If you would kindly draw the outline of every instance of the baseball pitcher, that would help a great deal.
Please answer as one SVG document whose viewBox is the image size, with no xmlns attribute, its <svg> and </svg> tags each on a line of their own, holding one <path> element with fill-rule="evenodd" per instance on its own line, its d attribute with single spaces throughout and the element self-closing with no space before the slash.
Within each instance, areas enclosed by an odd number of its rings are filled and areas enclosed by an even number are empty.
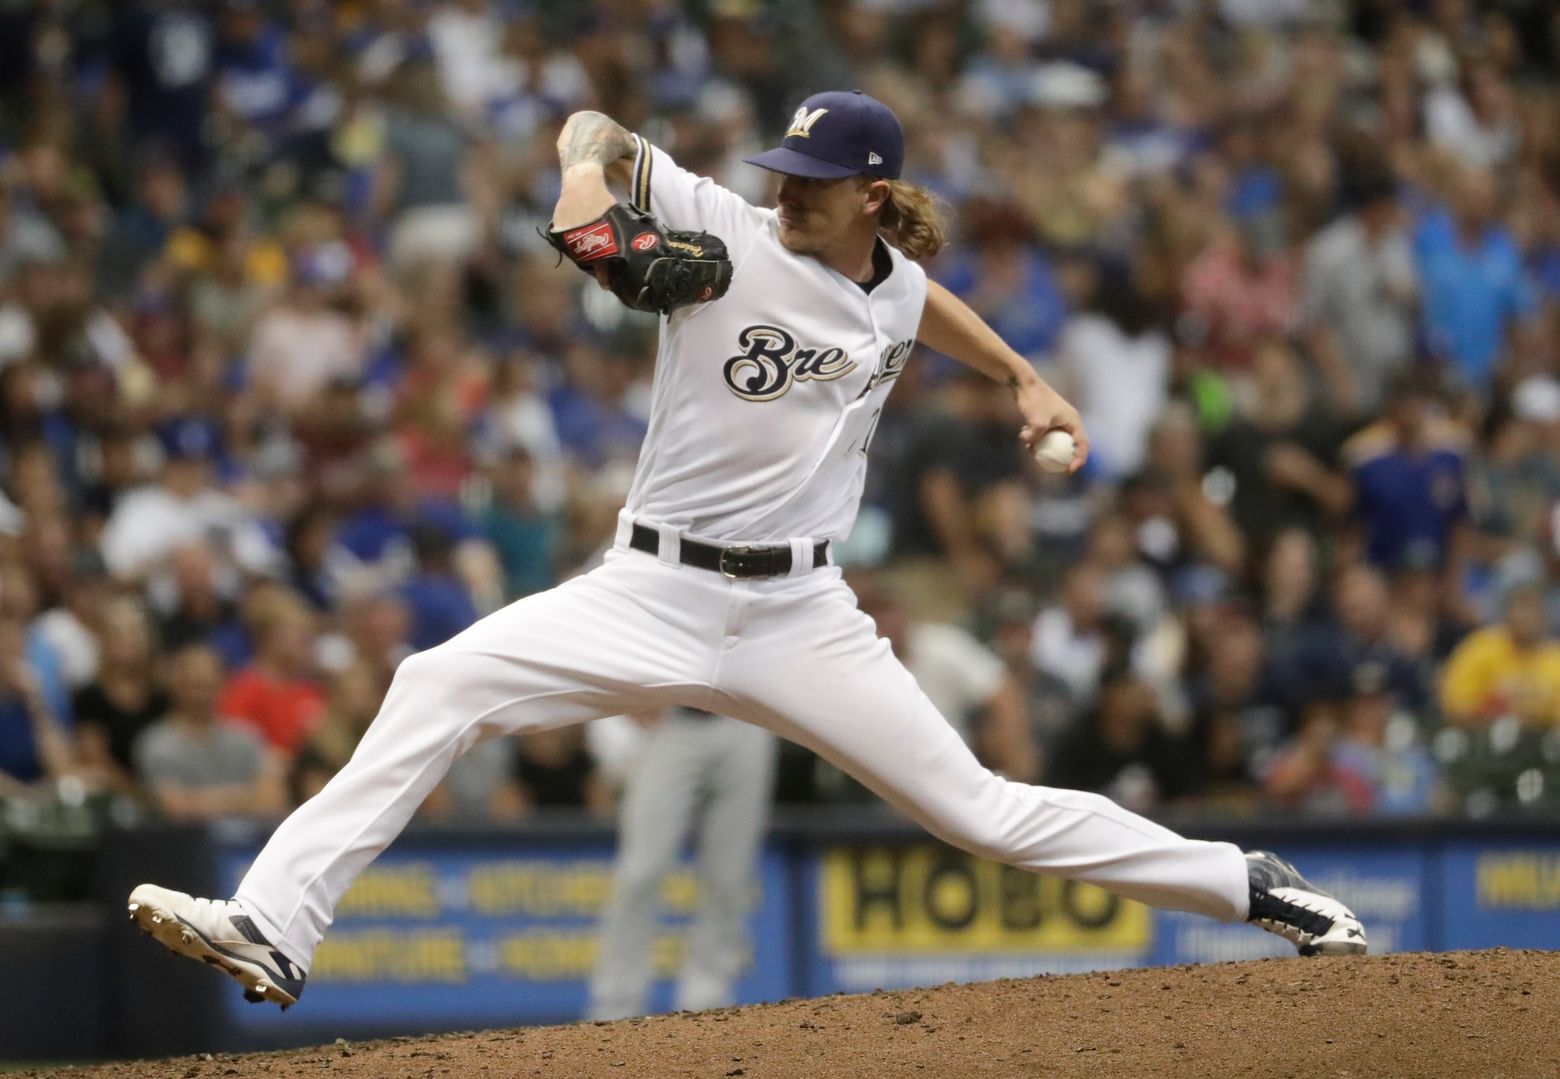
<svg viewBox="0 0 1560 1079">
<path fill-rule="evenodd" d="M 1362 953 L 1367 945 L 1359 919 L 1272 854 L 1184 838 L 1097 795 L 1014 783 L 983 767 L 878 636 L 831 560 L 831 547 L 852 528 L 877 419 L 917 340 L 1010 386 L 1025 422 L 1018 436 L 1031 448 L 1055 430 L 1076 440 L 1075 470 L 1088 452 L 1078 413 L 961 301 L 928 279 L 915 260 L 935 253 L 943 233 L 926 193 L 900 180 L 905 140 L 888 107 L 860 92 L 823 92 L 801 103 L 780 146 L 748 160 L 782 175 L 777 209 L 758 209 L 597 112 L 572 115 L 558 139 L 563 178 L 550 235 L 557 247 L 630 306 L 662 312 L 650 425 L 613 548 L 600 568 L 496 612 L 444 644 L 405 660 L 360 748 L 332 782 L 281 824 L 230 899 L 198 899 L 148 883 L 130 894 L 131 917 L 171 950 L 218 966 L 242 984 L 249 999 L 291 1006 L 301 995 L 312 957 L 350 883 L 394 839 L 455 758 L 481 739 L 681 705 L 742 719 L 809 747 L 954 846 L 1034 872 L 1074 878 L 1153 906 L 1254 923 L 1293 942 L 1302 953 Z"/>
</svg>

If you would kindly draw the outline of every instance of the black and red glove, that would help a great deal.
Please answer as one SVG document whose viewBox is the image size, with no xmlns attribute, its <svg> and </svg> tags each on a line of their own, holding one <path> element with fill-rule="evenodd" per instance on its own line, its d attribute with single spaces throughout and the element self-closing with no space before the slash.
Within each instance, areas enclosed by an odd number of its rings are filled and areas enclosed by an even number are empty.
<svg viewBox="0 0 1560 1079">
<path fill-rule="evenodd" d="M 729 287 L 733 269 L 724 242 L 707 232 L 665 230 L 652 215 L 620 201 L 595 220 L 564 230 L 548 230 L 544 236 L 553 247 L 588 274 L 604 268 L 606 283 L 625 305 L 638 310 L 666 313 L 678 307 L 720 299 Z"/>
</svg>

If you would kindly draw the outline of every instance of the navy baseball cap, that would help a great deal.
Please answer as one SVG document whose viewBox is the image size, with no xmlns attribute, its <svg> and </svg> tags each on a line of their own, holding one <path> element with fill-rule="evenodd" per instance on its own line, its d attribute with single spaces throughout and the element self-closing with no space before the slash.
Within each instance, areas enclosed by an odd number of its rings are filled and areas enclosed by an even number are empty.
<svg viewBox="0 0 1560 1079">
<path fill-rule="evenodd" d="M 779 173 L 817 179 L 840 179 L 861 174 L 893 180 L 901 175 L 904 153 L 904 135 L 897 117 L 886 105 L 861 91 L 828 91 L 810 96 L 798 107 L 780 147 L 746 158 L 746 162 Z"/>
</svg>

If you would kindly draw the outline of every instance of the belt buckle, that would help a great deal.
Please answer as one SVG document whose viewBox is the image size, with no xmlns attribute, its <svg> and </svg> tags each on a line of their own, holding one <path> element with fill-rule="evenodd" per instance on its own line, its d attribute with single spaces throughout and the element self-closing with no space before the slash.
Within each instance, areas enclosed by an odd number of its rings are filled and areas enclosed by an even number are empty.
<svg viewBox="0 0 1560 1079">
<path fill-rule="evenodd" d="M 718 567 L 721 574 L 728 579 L 735 580 L 741 577 L 740 568 L 740 561 L 746 557 L 762 555 L 767 552 L 762 548 L 749 546 L 735 546 L 721 548 L 718 558 Z"/>
</svg>

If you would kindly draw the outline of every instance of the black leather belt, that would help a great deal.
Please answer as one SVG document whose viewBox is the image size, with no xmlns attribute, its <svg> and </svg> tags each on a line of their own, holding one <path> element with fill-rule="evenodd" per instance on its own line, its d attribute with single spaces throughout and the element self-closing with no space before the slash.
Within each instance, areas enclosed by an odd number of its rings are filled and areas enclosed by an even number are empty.
<svg viewBox="0 0 1560 1079">
<path fill-rule="evenodd" d="M 683 537 L 680 543 L 680 563 L 719 573 L 730 579 L 743 579 L 782 576 L 788 574 L 792 567 L 792 553 L 789 545 L 749 546 L 732 546 L 722 547 Z M 652 528 L 636 523 L 632 529 L 629 547 L 655 556 L 659 554 L 659 534 Z M 815 543 L 813 566 L 817 567 L 827 564 L 828 540 Z"/>
</svg>

